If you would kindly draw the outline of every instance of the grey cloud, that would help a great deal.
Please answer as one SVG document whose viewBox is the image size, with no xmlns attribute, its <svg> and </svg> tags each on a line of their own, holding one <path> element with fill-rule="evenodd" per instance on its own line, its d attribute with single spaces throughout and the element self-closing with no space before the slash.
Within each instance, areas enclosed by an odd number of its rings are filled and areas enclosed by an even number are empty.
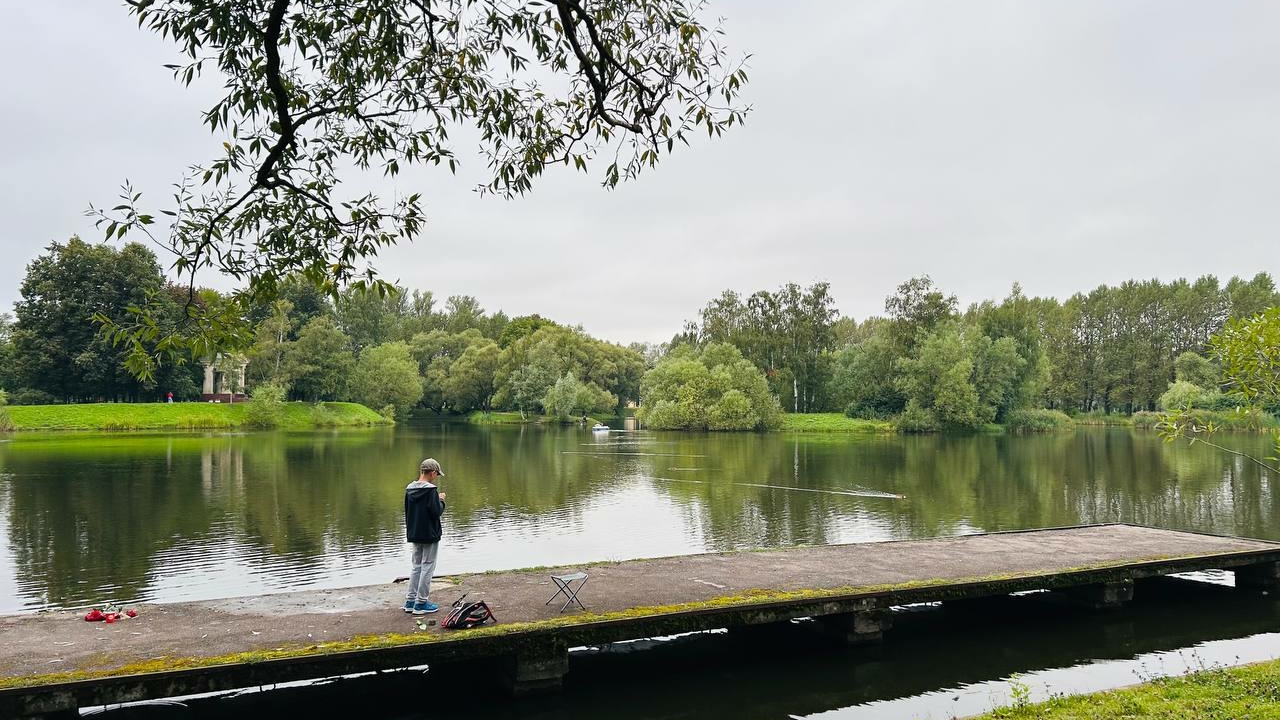
<svg viewBox="0 0 1280 720">
<path fill-rule="evenodd" d="M 827 279 L 843 313 L 861 318 L 881 311 L 883 297 L 908 276 L 926 273 L 965 302 L 1001 297 L 1016 280 L 1031 294 L 1062 296 L 1130 278 L 1247 274 L 1276 270 L 1269 242 L 1280 215 L 1275 175 L 1280 147 L 1274 128 L 1280 105 L 1280 55 L 1274 52 L 1280 7 L 1271 2 L 917 2 L 720 3 L 732 47 L 752 52 L 749 123 L 715 142 L 697 142 L 636 182 L 609 193 L 598 188 L 598 176 L 552 170 L 529 197 L 507 202 L 472 192 L 483 166 L 473 159 L 457 179 L 429 170 L 412 171 L 395 183 L 400 192 L 422 189 L 431 200 L 432 225 L 419 242 L 388 251 L 377 266 L 409 287 L 476 295 L 486 308 L 516 314 L 538 312 L 618 341 L 666 339 L 725 287 L 745 291 Z M 181 90 L 160 67 L 177 52 L 135 28 L 119 6 L 82 0 L 26 6 L 0 32 L 0 60 L 25 72 L 8 74 L 5 93 L 19 109 L 0 118 L 7 143 L 0 183 L 8 229 L 1 243 L 0 305 L 14 301 L 23 267 L 48 241 L 93 232 L 80 213 L 88 202 L 110 202 L 120 179 L 134 178 L 155 196 L 189 163 L 206 158 L 213 142 L 197 121 L 213 89 Z"/>
</svg>

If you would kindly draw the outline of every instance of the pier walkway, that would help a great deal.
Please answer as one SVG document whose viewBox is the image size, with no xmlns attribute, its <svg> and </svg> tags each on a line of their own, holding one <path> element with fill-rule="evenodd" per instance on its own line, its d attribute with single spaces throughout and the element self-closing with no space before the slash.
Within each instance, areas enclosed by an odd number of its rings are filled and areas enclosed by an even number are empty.
<svg viewBox="0 0 1280 720">
<path fill-rule="evenodd" d="M 568 667 L 567 648 L 715 628 L 761 625 L 810 616 L 835 637 L 846 642 L 877 642 L 891 625 L 890 607 L 913 603 L 961 601 L 1030 590 L 1052 590 L 1060 600 L 1102 608 L 1131 599 L 1135 579 L 1209 569 L 1233 570 L 1239 587 L 1280 588 L 1280 543 L 1114 524 L 916 540 L 684 556 L 555 569 L 522 570 L 445 578 L 434 587 L 432 599 L 444 606 L 438 614 L 416 618 L 401 612 L 404 586 L 397 584 L 174 604 L 139 605 L 139 617 L 111 624 L 83 622 L 81 609 L 0 618 L 0 717 L 74 717 L 75 708 L 429 664 L 490 659 L 500 664 L 509 689 L 521 693 L 557 688 Z M 500 624 L 472 630 L 443 632 L 437 625 L 420 629 L 416 620 L 441 620 L 449 603 L 463 594 L 490 604 Z M 591 576 L 580 596 L 587 610 L 558 613 L 561 603 L 545 604 L 555 590 L 550 575 L 584 568 Z"/>
</svg>

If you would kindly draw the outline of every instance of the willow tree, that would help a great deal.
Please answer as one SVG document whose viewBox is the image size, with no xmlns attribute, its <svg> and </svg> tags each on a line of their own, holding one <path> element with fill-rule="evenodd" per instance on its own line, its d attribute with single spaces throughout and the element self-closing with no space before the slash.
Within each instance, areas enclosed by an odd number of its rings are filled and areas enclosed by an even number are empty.
<svg viewBox="0 0 1280 720">
<path fill-rule="evenodd" d="M 1209 341 L 1210 351 L 1221 366 L 1222 386 L 1242 399 L 1246 405 L 1234 411 L 1242 419 L 1256 419 L 1266 411 L 1274 412 L 1280 405 L 1280 306 L 1274 306 L 1250 317 L 1230 319 Z M 1201 442 L 1228 453 L 1245 458 L 1273 473 L 1280 473 L 1280 431 L 1271 429 L 1275 444 L 1273 454 L 1264 460 L 1209 440 L 1220 428 L 1211 420 L 1203 420 L 1193 408 L 1184 406 L 1172 408 L 1162 416 L 1157 428 L 1167 442 L 1186 437 L 1191 443 Z"/>
<path fill-rule="evenodd" d="M 129 11 L 143 27 L 179 44 L 185 60 L 169 67 L 184 85 L 212 72 L 224 81 L 224 93 L 203 115 L 205 125 L 224 139 L 222 155 L 192 167 L 178 184 L 170 206 L 151 212 L 127 182 L 114 209 L 90 209 L 109 238 L 142 231 L 173 254 L 172 267 L 194 286 L 201 270 L 221 271 L 246 285 L 237 297 L 245 303 L 272 299 L 282 280 L 297 275 L 331 291 L 348 284 L 386 289 L 371 262 L 381 249 L 422 234 L 426 219 L 422 195 L 411 191 L 387 200 L 368 189 L 368 175 L 396 176 L 407 165 L 423 164 L 456 170 L 459 160 L 450 136 L 465 129 L 476 135 L 488 172 L 481 191 L 506 197 L 525 194 L 546 168 L 561 164 L 584 172 L 599 159 L 605 188 L 634 177 L 701 132 L 714 137 L 744 119 L 739 93 L 746 78 L 741 58 L 730 58 L 719 27 L 707 25 L 701 0 L 266 0 L 127 0 Z M 170 351 L 235 340 L 229 314 L 212 318 L 191 302 L 186 332 L 164 336 L 143 307 L 128 325 L 103 323 L 116 340 L 132 344 L 131 369 L 145 375 Z M 158 340 L 161 352 L 147 353 L 146 339 Z"/>
</svg>

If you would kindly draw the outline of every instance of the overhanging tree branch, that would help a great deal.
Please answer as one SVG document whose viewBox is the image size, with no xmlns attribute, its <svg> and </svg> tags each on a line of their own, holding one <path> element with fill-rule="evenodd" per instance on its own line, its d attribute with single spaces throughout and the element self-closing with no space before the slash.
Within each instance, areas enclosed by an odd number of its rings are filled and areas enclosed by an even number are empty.
<svg viewBox="0 0 1280 720">
<path fill-rule="evenodd" d="M 391 203 L 360 187 L 371 168 L 390 176 L 413 164 L 458 169 L 450 136 L 462 126 L 477 130 L 490 177 L 478 189 L 509 197 L 526 193 L 547 166 L 564 163 L 582 171 L 603 157 L 605 187 L 636 176 L 699 130 L 713 137 L 743 120 L 748 110 L 738 99 L 746 76 L 741 63 L 730 63 L 715 29 L 701 22 L 702 0 L 551 0 L 521 5 L 501 0 L 339 0 L 255 3 L 231 0 L 126 0 L 140 25 L 176 42 L 189 62 L 170 66 L 178 80 L 188 85 L 208 67 L 216 67 L 224 82 L 224 94 L 204 115 L 205 124 L 223 140 L 223 155 L 191 170 L 168 211 L 173 268 L 188 280 L 193 301 L 198 273 L 210 267 L 245 282 L 255 301 L 267 301 L 282 277 L 299 274 L 333 292 L 345 284 L 379 285 L 372 262 L 381 248 L 418 236 L 426 223 L 421 196 L 412 192 Z M 115 238 L 138 226 L 143 212 L 136 211 L 98 217 Z M 548 73 L 563 81 L 547 84 Z"/>
</svg>

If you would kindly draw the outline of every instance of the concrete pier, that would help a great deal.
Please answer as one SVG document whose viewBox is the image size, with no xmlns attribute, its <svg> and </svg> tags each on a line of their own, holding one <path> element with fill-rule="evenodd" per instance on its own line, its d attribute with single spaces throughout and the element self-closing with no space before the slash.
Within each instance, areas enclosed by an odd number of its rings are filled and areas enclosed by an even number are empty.
<svg viewBox="0 0 1280 720">
<path fill-rule="evenodd" d="M 516 697 L 558 691 L 569 668 L 568 646 L 562 641 L 555 638 L 551 638 L 535 643 L 531 643 L 516 650 L 503 659 L 503 677 L 505 688 Z"/>
<path fill-rule="evenodd" d="M 1205 569 L 1231 569 L 1243 591 L 1274 589 L 1280 574 L 1280 543 L 1122 525 L 1101 525 L 919 540 L 688 556 L 454 577 L 434 588 L 432 599 L 446 607 L 430 618 L 438 621 L 454 598 L 486 599 L 500 623 L 481 630 L 443 631 L 402 613 L 403 586 L 395 584 L 177 604 L 141 605 L 138 617 L 110 625 L 82 621 L 83 610 L 0 617 L 0 717 L 60 717 L 82 707 L 232 689 L 405 667 L 479 661 L 498 665 L 495 673 L 515 695 L 556 690 L 568 669 L 568 648 L 717 628 L 760 627 L 808 616 L 831 636 L 848 643 L 893 642 L 889 609 L 911 603 L 964 601 L 1040 589 L 1092 607 L 1109 607 L 1132 598 L 1133 580 Z M 592 577 L 580 597 L 588 610 L 558 613 L 559 604 L 545 605 L 554 590 L 550 575 L 584 568 Z"/>
<path fill-rule="evenodd" d="M 1130 577 L 1122 580 L 1069 587 L 1056 591 L 1057 596 L 1061 597 L 1065 602 L 1094 609 L 1104 609 L 1118 607 L 1132 600 L 1134 595 L 1134 583 Z"/>
<path fill-rule="evenodd" d="M 1280 590 L 1280 562 L 1264 562 L 1237 568 L 1234 573 L 1237 586 L 1242 587 L 1270 591 Z"/>
</svg>

